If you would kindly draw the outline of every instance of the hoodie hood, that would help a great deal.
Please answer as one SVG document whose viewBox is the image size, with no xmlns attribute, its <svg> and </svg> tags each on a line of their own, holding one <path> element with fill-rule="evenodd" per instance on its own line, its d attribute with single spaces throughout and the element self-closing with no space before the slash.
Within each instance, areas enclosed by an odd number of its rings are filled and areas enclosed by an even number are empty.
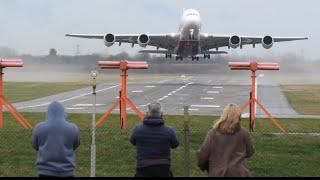
<svg viewBox="0 0 320 180">
<path fill-rule="evenodd" d="M 46 122 L 50 123 L 66 122 L 65 112 L 64 108 L 60 102 L 54 101 L 49 105 L 46 117 Z"/>
<path fill-rule="evenodd" d="M 144 125 L 155 126 L 160 126 L 164 125 L 164 121 L 162 117 L 146 117 L 143 122 Z"/>
</svg>

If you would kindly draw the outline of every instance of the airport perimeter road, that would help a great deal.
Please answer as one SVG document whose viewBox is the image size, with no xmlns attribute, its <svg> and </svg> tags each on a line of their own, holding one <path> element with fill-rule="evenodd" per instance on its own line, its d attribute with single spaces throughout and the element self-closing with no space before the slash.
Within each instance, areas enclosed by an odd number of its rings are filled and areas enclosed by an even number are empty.
<svg viewBox="0 0 320 180">
<path fill-rule="evenodd" d="M 128 84 L 128 96 L 143 113 L 147 110 L 147 104 L 152 101 L 160 101 L 163 105 L 163 110 L 166 114 L 179 115 L 183 114 L 183 105 L 186 104 L 190 105 L 190 114 L 195 115 L 220 115 L 225 105 L 232 102 L 242 105 L 248 99 L 250 87 L 249 82 L 249 78 L 245 76 L 220 75 L 215 76 L 209 75 L 178 75 L 159 80 L 147 82 L 134 82 Z M 92 108 L 93 100 L 91 87 L 72 91 L 34 100 L 13 104 L 20 112 L 46 112 L 49 103 L 56 100 L 64 104 L 67 112 L 86 113 L 92 113 Z M 265 77 L 258 79 L 258 97 L 263 105 L 276 117 L 290 117 L 298 115 L 290 106 L 280 88 Z M 116 99 L 120 88 L 119 84 L 111 84 L 107 83 L 98 85 L 97 90 L 97 112 L 102 113 L 111 106 Z M 257 114 L 261 116 L 262 112 L 258 110 Z M 115 113 L 119 113 L 119 108 L 116 108 Z M 246 116 L 248 111 L 246 110 L 243 115 Z M 132 113 L 129 107 L 127 112 Z"/>
</svg>

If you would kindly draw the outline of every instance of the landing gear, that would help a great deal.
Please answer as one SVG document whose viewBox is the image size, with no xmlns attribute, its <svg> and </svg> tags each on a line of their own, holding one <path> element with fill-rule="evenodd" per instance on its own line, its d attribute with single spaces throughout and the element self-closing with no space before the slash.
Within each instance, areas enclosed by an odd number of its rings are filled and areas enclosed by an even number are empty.
<svg viewBox="0 0 320 180">
<path fill-rule="evenodd" d="M 193 60 L 195 60 L 199 61 L 199 57 L 197 56 L 193 56 L 191 57 L 193 62 Z"/>
<path fill-rule="evenodd" d="M 204 59 L 207 59 L 205 58 L 210 59 L 210 54 L 204 54 Z"/>
<path fill-rule="evenodd" d="M 176 56 L 176 60 L 181 60 L 182 62 L 183 58 L 182 56 L 181 56 Z"/>
<path fill-rule="evenodd" d="M 171 59 L 172 58 L 172 54 L 167 53 L 166 55 L 165 53 L 165 57 L 166 59 L 169 58 Z"/>
</svg>

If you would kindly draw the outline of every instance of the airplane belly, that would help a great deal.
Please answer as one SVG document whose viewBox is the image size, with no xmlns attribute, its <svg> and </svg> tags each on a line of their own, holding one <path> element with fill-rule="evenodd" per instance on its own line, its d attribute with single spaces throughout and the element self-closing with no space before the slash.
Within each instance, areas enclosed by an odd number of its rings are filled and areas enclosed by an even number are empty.
<svg viewBox="0 0 320 180">
<path fill-rule="evenodd" d="M 199 41 L 195 40 L 191 41 L 179 41 L 177 50 L 177 54 L 181 55 L 185 57 L 187 56 L 191 56 L 195 55 L 199 53 Z"/>
</svg>

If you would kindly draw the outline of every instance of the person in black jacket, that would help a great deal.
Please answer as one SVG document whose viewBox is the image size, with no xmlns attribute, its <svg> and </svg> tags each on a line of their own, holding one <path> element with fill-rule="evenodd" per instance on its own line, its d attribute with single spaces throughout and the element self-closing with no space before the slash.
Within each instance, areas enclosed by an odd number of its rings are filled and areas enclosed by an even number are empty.
<svg viewBox="0 0 320 180">
<path fill-rule="evenodd" d="M 172 176 L 170 169 L 171 160 L 170 155 L 171 148 L 173 149 L 179 146 L 179 142 L 175 133 L 173 129 L 164 125 L 163 114 L 161 111 L 161 104 L 157 102 L 154 102 L 148 105 L 148 112 L 142 124 L 135 127 L 129 141 L 136 146 L 137 154 L 136 158 L 137 160 L 136 177 L 168 177 Z"/>
</svg>

